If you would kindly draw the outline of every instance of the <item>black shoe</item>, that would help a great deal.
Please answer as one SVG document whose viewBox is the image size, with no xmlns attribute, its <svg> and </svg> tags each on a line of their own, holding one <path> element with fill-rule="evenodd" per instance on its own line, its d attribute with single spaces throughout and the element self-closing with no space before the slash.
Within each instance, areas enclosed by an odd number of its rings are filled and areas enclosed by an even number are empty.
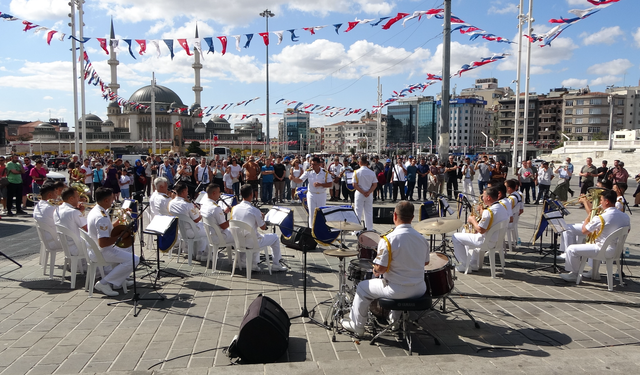
<svg viewBox="0 0 640 375">
<path fill-rule="evenodd" d="M 391 203 L 396 203 L 396 200 L 392 200 Z"/>
<path fill-rule="evenodd" d="M 638 206 L 640 205 L 636 204 L 631 207 L 640 207 Z"/>
<path fill-rule="evenodd" d="M 7 211 L 6 216 L 15 216 L 15 214 L 10 211 Z"/>
<path fill-rule="evenodd" d="M 530 201 L 526 201 L 525 204 L 530 205 L 531 204 Z"/>
<path fill-rule="evenodd" d="M 574 196 L 574 192 L 570 190 L 568 191 L 570 194 L 572 198 Z"/>
<path fill-rule="evenodd" d="M 23 210 L 19 210 L 15 212 L 17 212 L 17 214 L 23 215 L 27 215 L 29 214 L 25 211 Z"/>
<path fill-rule="evenodd" d="M 539 202 L 537 201 L 532 204 L 536 205 L 539 205 Z"/>
</svg>

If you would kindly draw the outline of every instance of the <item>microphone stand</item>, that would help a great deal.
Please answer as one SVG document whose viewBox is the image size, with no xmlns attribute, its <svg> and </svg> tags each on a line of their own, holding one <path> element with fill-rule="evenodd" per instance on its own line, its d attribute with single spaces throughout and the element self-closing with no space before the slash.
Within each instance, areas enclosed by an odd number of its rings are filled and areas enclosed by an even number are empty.
<svg viewBox="0 0 640 375">
<path fill-rule="evenodd" d="M 138 301 L 147 300 L 158 300 L 162 301 L 166 299 L 165 297 L 161 295 L 158 297 L 141 297 L 137 290 L 136 272 L 135 255 L 135 241 L 133 241 L 131 251 L 133 271 L 133 297 L 129 299 L 125 299 L 120 301 L 113 302 L 106 304 L 109 306 L 122 303 L 133 302 L 133 316 L 137 318 L 142 308 L 138 309 Z M 142 208 L 137 218 L 127 225 L 127 229 L 118 237 L 116 243 L 118 243 L 122 240 L 125 235 L 131 233 L 132 229 L 134 225 L 142 214 L 149 206 Z"/>
</svg>

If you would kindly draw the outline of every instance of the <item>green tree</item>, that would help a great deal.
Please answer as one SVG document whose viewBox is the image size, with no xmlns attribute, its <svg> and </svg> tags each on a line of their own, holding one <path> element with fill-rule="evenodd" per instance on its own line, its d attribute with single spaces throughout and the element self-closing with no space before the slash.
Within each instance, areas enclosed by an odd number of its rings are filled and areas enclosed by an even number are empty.
<svg viewBox="0 0 640 375">
<path fill-rule="evenodd" d="M 349 148 L 349 152 L 352 156 L 353 155 L 356 153 L 356 149 L 354 147 L 350 147 L 352 148 Z"/>
<path fill-rule="evenodd" d="M 189 154 L 194 153 L 199 155 L 202 156 L 206 155 L 206 152 L 201 149 L 200 146 L 200 142 L 196 141 L 194 141 L 190 143 L 187 149 L 187 154 Z"/>
</svg>

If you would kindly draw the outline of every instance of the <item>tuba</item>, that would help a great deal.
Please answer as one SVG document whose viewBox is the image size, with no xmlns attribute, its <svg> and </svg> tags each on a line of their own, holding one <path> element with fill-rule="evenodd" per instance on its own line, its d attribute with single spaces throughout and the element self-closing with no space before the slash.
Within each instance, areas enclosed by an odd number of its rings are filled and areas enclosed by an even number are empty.
<svg viewBox="0 0 640 375">
<path fill-rule="evenodd" d="M 477 208 L 482 207 L 479 205 L 472 205 L 471 208 L 472 206 L 471 216 L 472 216 L 479 222 L 481 219 L 481 212 L 479 212 Z M 469 233 L 474 234 L 476 233 L 475 228 L 468 222 L 464 224 L 463 229 L 465 233 Z"/>
<path fill-rule="evenodd" d="M 591 211 L 590 210 L 589 221 L 590 221 L 595 217 L 601 214 L 603 210 L 600 206 L 601 197 L 601 193 L 608 189 L 600 188 L 589 188 L 586 195 L 587 205 L 590 205 Z M 602 226 L 598 232 L 590 233 L 587 237 L 587 243 L 593 244 L 598 237 L 601 233 L 604 226 Z"/>
<path fill-rule="evenodd" d="M 113 226 L 112 235 L 121 235 L 123 232 L 128 231 L 130 236 L 123 239 L 119 242 L 114 245 L 121 248 L 127 248 L 131 247 L 135 239 L 134 234 L 128 227 L 133 220 L 131 216 L 129 211 L 121 208 L 116 208 L 111 211 L 112 224 Z"/>
</svg>

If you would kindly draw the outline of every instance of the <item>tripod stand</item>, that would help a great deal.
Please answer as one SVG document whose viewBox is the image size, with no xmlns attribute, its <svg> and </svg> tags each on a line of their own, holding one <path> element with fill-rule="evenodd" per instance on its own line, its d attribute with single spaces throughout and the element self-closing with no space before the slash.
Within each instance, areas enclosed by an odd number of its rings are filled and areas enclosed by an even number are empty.
<svg viewBox="0 0 640 375">
<path fill-rule="evenodd" d="M 132 244 L 132 251 L 131 251 L 133 270 L 133 297 L 129 299 L 113 302 L 106 304 L 109 306 L 117 304 L 124 303 L 133 302 L 133 312 L 134 318 L 138 316 L 142 308 L 138 309 L 138 301 L 147 300 L 165 300 L 165 296 L 153 297 L 140 297 L 137 288 L 136 272 L 135 251 L 135 240 Z M 119 243 L 124 237 L 124 236 L 133 232 L 133 227 L 137 222 L 137 218 L 127 225 L 127 229 L 121 234 L 116 243 Z M 142 214 L 148 207 L 143 208 L 138 216 L 139 218 Z"/>
<path fill-rule="evenodd" d="M 0 250 L 0 256 L 2 256 L 9 260 L 10 261 L 17 265 L 18 265 L 21 269 L 22 265 L 13 259 L 2 252 Z"/>
<path fill-rule="evenodd" d="M 149 273 L 148 275 L 155 274 L 155 278 L 153 284 L 154 289 L 156 289 L 157 282 L 162 276 L 183 278 L 185 277 L 160 268 L 160 251 L 163 246 L 161 243 L 161 238 L 164 239 L 166 235 L 169 239 L 169 243 L 164 246 L 170 250 L 173 246 L 177 237 L 177 218 L 172 216 L 157 215 L 143 232 L 144 233 L 154 235 L 156 236 L 156 270 Z M 173 240 L 171 240 L 171 236 L 173 236 Z"/>
</svg>

